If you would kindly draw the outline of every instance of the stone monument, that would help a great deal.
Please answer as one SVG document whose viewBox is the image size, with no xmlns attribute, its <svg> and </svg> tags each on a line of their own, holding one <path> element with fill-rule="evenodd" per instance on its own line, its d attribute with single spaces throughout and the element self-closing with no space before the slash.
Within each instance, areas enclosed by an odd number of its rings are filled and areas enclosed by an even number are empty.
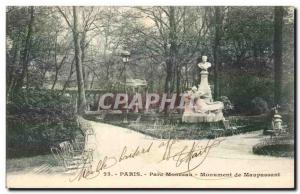
<svg viewBox="0 0 300 194">
<path fill-rule="evenodd" d="M 207 60 L 207 56 L 202 56 L 202 62 L 197 65 L 201 70 L 200 74 L 201 78 L 200 85 L 199 83 L 198 88 L 194 85 L 191 90 L 187 91 L 184 95 L 185 105 L 184 112 L 182 118 L 183 122 L 191 123 L 208 122 L 213 122 L 224 121 L 225 119 L 222 111 L 224 107 L 223 103 L 218 101 L 214 102 L 211 93 L 211 89 L 208 83 L 208 76 L 209 74 L 207 70 L 212 66 Z"/>
<path fill-rule="evenodd" d="M 282 124 L 283 120 L 282 122 L 282 117 L 283 116 L 279 115 L 278 110 L 279 106 L 277 105 L 274 109 L 275 112 L 272 120 L 272 128 L 273 132 L 275 135 L 279 135 L 283 133 L 286 133 L 286 131 L 283 127 Z"/>
</svg>

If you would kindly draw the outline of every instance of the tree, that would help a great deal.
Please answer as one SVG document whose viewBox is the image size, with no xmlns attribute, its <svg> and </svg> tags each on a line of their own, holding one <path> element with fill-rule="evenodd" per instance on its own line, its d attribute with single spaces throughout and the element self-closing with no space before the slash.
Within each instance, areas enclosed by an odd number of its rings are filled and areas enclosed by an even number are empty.
<svg viewBox="0 0 300 194">
<path fill-rule="evenodd" d="M 54 80 L 51 88 L 52 90 L 54 89 L 58 79 L 58 76 L 59 72 L 64 64 L 68 56 L 69 48 L 67 48 L 65 53 L 60 62 L 58 64 L 57 56 L 58 48 L 57 35 L 58 31 L 55 35 L 54 52 L 54 59 L 55 73 Z"/>
<path fill-rule="evenodd" d="M 23 50 L 21 59 L 22 67 L 21 73 L 18 78 L 16 84 L 15 89 L 19 90 L 23 85 L 25 77 L 28 75 L 28 69 L 30 53 L 32 41 L 33 32 L 34 14 L 34 8 L 32 5 L 30 8 L 30 19 L 28 24 L 28 28 L 26 37 L 24 50 Z"/>
<path fill-rule="evenodd" d="M 213 65 L 210 77 L 214 83 L 214 98 L 218 98 L 221 94 L 229 97 L 236 106 L 244 107 L 243 111 L 249 109 L 251 100 L 257 96 L 261 97 L 269 103 L 284 103 L 279 99 L 288 100 L 287 96 L 292 96 L 294 39 L 293 35 L 294 23 L 291 16 L 293 8 L 284 8 L 284 26 L 281 20 L 282 14 L 270 7 L 185 7 L 155 6 L 153 7 L 78 7 L 74 9 L 70 7 L 7 7 L 7 25 L 6 29 L 7 45 L 7 95 L 13 97 L 13 88 L 46 89 L 54 89 L 62 88 L 61 94 L 74 87 L 78 92 L 78 109 L 81 113 L 85 103 L 85 94 L 87 89 L 99 89 L 113 91 L 119 88 L 121 82 L 119 78 L 124 75 L 124 69 L 120 52 L 127 49 L 131 54 L 126 73 L 129 78 L 135 78 L 147 80 L 150 91 L 170 93 L 180 93 L 200 83 L 200 73 L 197 64 L 202 55 L 206 55 Z M 245 76 L 250 77 L 245 81 Z"/>
<path fill-rule="evenodd" d="M 165 71 L 165 84 L 164 91 L 169 94 L 173 92 L 179 93 L 186 88 L 185 88 L 180 85 L 188 80 L 188 71 L 192 69 L 201 53 L 208 50 L 205 41 L 206 36 L 208 31 L 207 8 L 196 8 L 176 7 L 173 6 L 169 7 L 137 8 L 144 14 L 147 16 L 148 20 L 152 20 L 153 25 L 140 30 L 140 32 L 145 42 L 142 46 L 144 47 L 145 53 L 148 53 L 155 64 L 162 65 Z"/>
<path fill-rule="evenodd" d="M 275 7 L 274 10 L 274 44 L 273 42 L 274 48 L 274 75 L 275 81 L 275 94 L 274 92 L 275 98 L 275 104 L 281 104 L 282 90 L 282 76 L 283 72 L 282 65 L 282 36 L 283 24 L 283 20 L 284 8 L 282 7 Z"/>
<path fill-rule="evenodd" d="M 77 79 L 78 95 L 78 113 L 84 113 L 84 111 L 86 108 L 85 88 L 84 85 L 83 72 L 81 52 L 80 44 L 80 40 L 78 28 L 78 24 L 77 7 L 75 6 L 73 6 L 73 37 L 74 41 L 75 59 L 75 63 L 77 75 Z"/>
<path fill-rule="evenodd" d="M 95 14 L 95 10 L 94 7 L 87 7 L 85 8 L 81 8 L 82 10 L 81 14 L 82 22 L 82 27 L 80 41 L 81 54 L 81 58 L 83 70 L 83 77 L 85 84 L 85 88 L 88 88 L 88 76 L 89 78 L 87 71 L 85 67 L 86 49 L 88 48 L 89 44 L 89 42 L 93 39 L 88 39 L 88 32 L 93 30 L 94 28 L 94 23 L 97 19 L 97 14 Z"/>
<path fill-rule="evenodd" d="M 58 8 L 68 25 L 71 29 L 72 30 L 74 46 L 75 56 L 76 75 L 77 79 L 77 87 L 78 91 L 77 100 L 77 111 L 79 114 L 83 114 L 86 108 L 86 102 L 85 91 L 83 74 L 83 70 L 81 53 L 80 40 L 80 36 L 78 28 L 78 22 L 77 7 L 73 5 L 72 9 L 73 17 L 73 26 L 70 22 L 66 14 L 59 8 Z"/>
<path fill-rule="evenodd" d="M 221 15 L 221 8 L 217 6 L 217 7 L 214 8 L 215 14 L 214 18 L 215 22 L 214 24 L 215 28 L 215 33 L 214 37 L 213 50 L 214 68 L 214 98 L 216 99 L 218 98 L 220 94 L 219 77 L 219 68 L 220 64 L 219 57 L 220 53 L 219 50 L 221 35 L 222 16 Z"/>
</svg>

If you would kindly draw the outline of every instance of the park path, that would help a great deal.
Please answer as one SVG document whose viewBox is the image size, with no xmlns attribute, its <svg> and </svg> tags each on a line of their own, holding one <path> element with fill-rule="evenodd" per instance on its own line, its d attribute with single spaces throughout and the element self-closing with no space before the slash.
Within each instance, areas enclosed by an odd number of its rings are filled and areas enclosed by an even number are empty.
<svg viewBox="0 0 300 194">
<path fill-rule="evenodd" d="M 200 187 L 204 188 L 211 187 L 231 187 L 235 186 L 242 187 L 276 187 L 293 186 L 293 159 L 254 155 L 251 147 L 264 138 L 259 131 L 223 138 L 219 145 L 210 149 L 209 153 L 201 165 L 192 172 L 197 177 L 160 176 L 150 176 L 150 173 L 182 172 L 187 170 L 187 164 L 183 162 L 181 165 L 176 167 L 176 163 L 174 160 L 162 161 L 166 146 L 167 140 L 154 139 L 150 137 L 134 131 L 127 129 L 107 124 L 89 121 L 96 134 L 95 138 L 96 148 L 94 155 L 94 162 L 93 166 L 97 166 L 99 161 L 103 161 L 106 157 L 112 159 L 107 162 L 115 165 L 101 171 L 101 175 L 89 180 L 82 179 L 79 181 L 70 182 L 70 175 L 72 179 L 75 176 L 67 174 L 37 175 L 28 173 L 24 174 L 8 174 L 7 181 L 10 186 L 18 186 L 26 181 L 30 181 L 30 186 L 41 187 L 49 186 L 64 187 L 151 187 Z M 199 173 L 238 173 L 242 174 L 247 172 L 252 173 L 280 173 L 280 177 L 254 178 L 244 177 L 220 179 L 213 177 L 198 177 Z M 205 147 L 209 140 L 181 140 L 175 142 L 172 147 L 171 153 L 177 153 L 185 147 L 191 148 L 194 143 L 199 147 Z M 132 154 L 137 150 L 147 149 L 150 147 L 149 152 L 130 158 L 124 159 L 120 161 L 121 156 L 125 149 L 126 155 Z M 204 157 L 200 157 L 192 161 L 190 166 L 197 165 Z M 140 176 L 127 176 L 129 171 L 139 173 Z M 105 172 L 108 176 L 103 176 Z M 117 160 L 117 162 L 111 162 Z"/>
</svg>

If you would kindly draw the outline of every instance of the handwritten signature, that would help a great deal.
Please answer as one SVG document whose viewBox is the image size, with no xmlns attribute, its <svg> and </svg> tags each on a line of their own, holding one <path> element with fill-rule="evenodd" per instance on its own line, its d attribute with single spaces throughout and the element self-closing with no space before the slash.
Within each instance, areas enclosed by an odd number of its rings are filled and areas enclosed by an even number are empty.
<svg viewBox="0 0 300 194">
<path fill-rule="evenodd" d="M 208 155 L 208 154 L 212 148 L 217 146 L 225 139 L 220 139 L 210 140 L 204 145 L 200 145 L 199 143 L 193 142 L 192 146 L 190 147 L 186 145 L 178 151 L 174 151 L 173 147 L 176 144 L 177 140 L 170 139 L 166 144 L 161 144 L 161 147 L 165 147 L 165 151 L 161 161 L 167 161 L 173 159 L 176 163 L 176 167 L 178 167 L 185 163 L 186 165 L 187 163 L 187 170 L 179 173 L 186 173 L 191 172 L 196 169 L 204 162 Z M 199 160 L 193 165 L 192 162 L 197 159 Z"/>
<path fill-rule="evenodd" d="M 178 140 L 171 139 L 159 143 L 156 149 L 162 149 L 163 153 L 161 160 L 158 161 L 158 163 L 166 161 L 175 161 L 175 167 L 183 166 L 183 164 L 186 164 L 186 170 L 177 173 L 188 173 L 200 167 L 206 159 L 211 149 L 219 145 L 224 139 L 217 138 L 219 139 L 208 140 L 206 144 L 201 144 L 194 141 L 191 146 L 186 145 L 182 147 L 183 146 L 178 145 Z M 114 156 L 104 156 L 104 158 L 98 161 L 96 166 L 92 164 L 87 160 L 83 161 L 83 163 L 78 165 L 75 174 L 75 176 L 70 179 L 70 182 L 77 181 L 84 179 L 93 179 L 99 176 L 103 170 L 109 169 L 126 160 L 137 158 L 149 153 L 154 152 L 154 144 L 152 141 L 148 146 L 144 147 L 139 145 L 132 150 L 134 151 L 129 151 L 128 146 L 124 146 L 120 155 Z"/>
</svg>

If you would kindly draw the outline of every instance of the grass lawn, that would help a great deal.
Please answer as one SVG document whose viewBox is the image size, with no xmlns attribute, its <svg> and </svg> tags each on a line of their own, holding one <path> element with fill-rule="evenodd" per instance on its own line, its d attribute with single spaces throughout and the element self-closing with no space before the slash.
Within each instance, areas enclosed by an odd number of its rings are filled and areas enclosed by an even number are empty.
<svg viewBox="0 0 300 194">
<path fill-rule="evenodd" d="M 247 117 L 234 117 L 228 118 L 230 122 L 230 128 L 226 130 L 222 122 L 210 123 L 181 123 L 181 115 L 175 115 L 167 116 L 156 114 L 157 115 L 134 114 L 128 114 L 128 123 L 123 123 L 124 115 L 120 114 L 106 114 L 105 117 L 97 115 L 89 115 L 84 118 L 95 121 L 102 122 L 126 128 L 157 138 L 164 139 L 198 139 L 213 138 L 217 136 L 229 136 L 252 131 L 265 129 L 267 125 L 266 119 L 262 118 L 256 118 L 252 119 Z"/>
</svg>

